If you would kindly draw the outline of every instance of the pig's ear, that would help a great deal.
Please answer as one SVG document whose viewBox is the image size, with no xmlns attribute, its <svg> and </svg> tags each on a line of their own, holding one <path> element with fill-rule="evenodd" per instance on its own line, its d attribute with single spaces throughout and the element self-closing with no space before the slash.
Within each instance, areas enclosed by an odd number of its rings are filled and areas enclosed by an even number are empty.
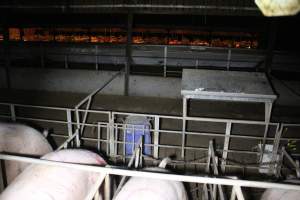
<svg viewBox="0 0 300 200">
<path fill-rule="evenodd" d="M 165 168 L 167 164 L 171 162 L 171 161 L 170 157 L 168 157 L 164 158 L 161 162 L 160 161 L 159 168 Z"/>
<path fill-rule="evenodd" d="M 49 130 L 48 129 L 44 129 L 46 130 L 43 130 L 43 134 L 45 138 L 47 138 L 49 134 Z"/>
</svg>

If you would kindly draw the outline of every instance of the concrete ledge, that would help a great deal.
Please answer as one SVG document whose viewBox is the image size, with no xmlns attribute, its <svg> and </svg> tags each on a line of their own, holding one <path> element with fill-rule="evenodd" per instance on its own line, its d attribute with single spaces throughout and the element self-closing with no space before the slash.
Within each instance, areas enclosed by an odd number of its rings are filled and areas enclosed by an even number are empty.
<svg viewBox="0 0 300 200">
<path fill-rule="evenodd" d="M 61 92 L 89 93 L 105 84 L 116 72 L 112 71 L 97 71 L 85 70 L 59 69 L 23 68 L 10 67 L 11 89 L 31 90 Z M 130 77 L 130 95 L 137 96 L 161 97 L 176 98 L 180 98 L 181 82 L 181 78 L 169 78 L 134 75 Z M 101 93 L 106 94 L 119 95 L 123 95 L 124 89 L 124 76 L 120 75 L 113 80 L 110 84 L 103 89 Z M 0 87 L 5 87 L 5 83 L 2 83 L 5 78 L 5 74 L 3 68 L 0 68 Z"/>
</svg>

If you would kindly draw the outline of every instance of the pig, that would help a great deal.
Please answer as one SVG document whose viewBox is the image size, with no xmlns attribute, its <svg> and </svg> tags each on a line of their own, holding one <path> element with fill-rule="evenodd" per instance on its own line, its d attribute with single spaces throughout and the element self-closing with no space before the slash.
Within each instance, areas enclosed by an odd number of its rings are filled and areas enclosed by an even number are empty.
<svg viewBox="0 0 300 200">
<path fill-rule="evenodd" d="M 31 164 L 8 186 L 0 196 L 0 200 L 14 200 L 18 199 L 27 200 L 85 200 L 90 191 L 100 177 L 101 174 L 97 172 L 93 172 L 65 167 L 36 164 Z M 66 149 L 49 153 L 42 157 L 42 159 L 55 161 L 86 164 L 102 166 L 106 164 L 105 160 L 97 154 L 86 150 L 78 149 Z"/>
<path fill-rule="evenodd" d="M 10 123 L 4 123 L 0 122 L 0 152 L 15 154 L 19 154 L 33 156 L 37 156 L 39 157 L 45 155 L 45 154 L 54 151 L 46 138 L 47 136 L 47 131 L 44 132 L 44 135 L 36 130 L 28 126 L 20 124 Z M 28 165 L 27 163 L 24 163 L 12 161 L 5 161 L 5 173 L 6 183 L 10 184 L 14 178 L 24 170 Z"/>
<path fill-rule="evenodd" d="M 300 198 L 300 191 L 293 190 L 275 189 L 266 189 L 263 194 L 261 198 L 261 200 L 295 200 Z M 289 183 L 296 184 L 300 184 L 300 180 L 287 180 L 284 182 Z"/>
<path fill-rule="evenodd" d="M 138 177 L 131 177 L 128 181 L 123 187 L 117 195 L 116 194 L 115 200 L 154 200 L 152 199 L 159 200 L 187 200 L 187 194 L 183 184 L 181 182 L 164 180 L 144 178 Z M 145 168 L 146 171 L 163 172 L 170 172 L 164 168 L 169 161 L 169 158 L 165 158 L 160 164 L 159 167 L 149 168 Z"/>
</svg>

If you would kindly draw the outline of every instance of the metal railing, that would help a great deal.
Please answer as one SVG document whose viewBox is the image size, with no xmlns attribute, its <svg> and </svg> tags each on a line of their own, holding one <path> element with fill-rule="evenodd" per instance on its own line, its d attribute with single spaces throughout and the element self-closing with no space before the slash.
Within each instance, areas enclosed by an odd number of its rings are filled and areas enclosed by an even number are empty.
<svg viewBox="0 0 300 200">
<path fill-rule="evenodd" d="M 175 74 L 180 74 L 182 68 L 201 68 L 206 67 L 230 70 L 240 69 L 249 70 L 259 70 L 264 66 L 265 54 L 265 50 L 243 49 L 220 48 L 214 47 L 187 46 L 152 45 L 132 45 L 132 65 L 139 66 L 139 69 L 144 66 L 151 67 L 160 72 L 154 72 L 166 77 Z M 94 65 L 94 70 L 100 70 L 103 66 L 107 65 L 124 66 L 126 61 L 125 49 L 124 45 L 68 44 L 58 44 L 59 48 L 50 44 L 41 44 L 29 43 L 17 44 L 11 43 L 9 60 L 16 62 L 23 60 L 21 65 L 27 64 L 24 61 L 28 60 L 31 66 L 34 61 L 34 67 L 54 67 L 59 63 L 66 69 L 70 68 L 73 64 L 85 64 Z M 275 52 L 273 64 L 273 69 L 280 70 L 298 70 L 299 59 L 296 55 L 286 55 L 282 52 Z M 143 70 L 135 73 L 151 73 Z M 91 67 L 82 66 L 83 70 Z"/>
<path fill-rule="evenodd" d="M 69 133 L 58 134 L 57 133 L 49 135 L 55 138 L 64 138 L 66 139 L 65 143 L 60 146 L 65 147 L 80 146 L 80 141 L 87 141 L 96 142 L 98 150 L 104 150 L 100 148 L 103 143 L 106 144 L 106 154 L 112 157 L 127 158 L 124 151 L 119 147 L 122 145 L 130 144 L 120 137 L 124 132 L 126 124 L 116 121 L 117 116 L 143 116 L 154 121 L 153 128 L 149 129 L 153 139 L 153 143 L 144 145 L 152 148 L 153 158 L 159 158 L 159 151 L 165 149 L 202 151 L 207 152 L 209 147 L 193 146 L 187 146 L 184 142 L 180 145 L 170 144 L 164 144 L 160 143 L 160 135 L 164 134 L 183 135 L 181 130 L 162 129 L 160 126 L 162 120 L 170 119 L 183 121 L 183 117 L 179 116 L 175 116 L 135 113 L 107 111 L 93 110 L 74 108 L 52 107 L 27 105 L 7 103 L 0 103 L 0 106 L 5 107 L 9 110 L 9 113 L 1 114 L 0 118 L 9 119 L 12 121 L 25 121 L 44 122 L 66 126 Z M 197 117 L 192 117 L 191 120 L 206 122 L 217 122 L 227 124 L 224 133 L 220 133 L 197 131 L 186 131 L 185 135 L 206 136 L 214 138 L 223 138 L 225 143 L 230 143 L 230 139 L 240 139 L 245 142 L 248 140 L 254 140 L 258 143 L 263 140 L 263 136 L 256 136 L 240 134 L 234 134 L 226 135 L 228 124 L 236 124 L 265 125 L 265 122 L 261 121 L 243 120 L 226 119 Z M 66 119 L 62 120 L 33 117 L 19 116 L 16 111 L 21 108 L 46 110 L 61 112 L 65 113 Z M 216 152 L 223 154 L 222 169 L 234 167 L 235 168 L 254 168 L 259 169 L 259 166 L 244 166 L 240 164 L 227 164 L 224 154 L 233 153 L 247 155 L 260 155 L 259 151 L 236 149 L 231 149 L 227 144 L 222 148 L 217 148 Z M 272 137 L 267 137 L 266 140 L 270 143 L 279 145 L 274 145 L 276 153 L 280 147 L 279 143 L 291 141 L 289 140 L 299 141 L 300 137 L 284 137 L 282 131 L 280 135 L 276 134 Z M 95 123 L 77 120 L 77 117 L 81 114 L 93 114 L 91 113 L 104 115 L 105 119 L 101 121 L 100 120 Z M 93 127 L 97 132 L 97 137 L 85 137 L 84 133 L 79 131 L 85 127 Z M 299 124 L 270 123 L 269 126 L 282 127 L 299 127 Z M 197 162 L 191 162 L 191 164 L 202 165 L 205 163 Z M 292 156 L 300 156 L 300 153 L 293 153 Z M 73 120 L 71 116 L 76 116 Z M 107 132 L 102 132 L 104 128 Z M 182 160 L 185 161 L 185 156 Z"/>
</svg>

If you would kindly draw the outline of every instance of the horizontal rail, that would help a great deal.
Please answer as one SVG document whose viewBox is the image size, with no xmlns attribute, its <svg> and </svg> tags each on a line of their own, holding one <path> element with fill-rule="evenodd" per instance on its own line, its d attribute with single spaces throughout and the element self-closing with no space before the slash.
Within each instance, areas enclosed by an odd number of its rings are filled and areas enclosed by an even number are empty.
<svg viewBox="0 0 300 200">
<path fill-rule="evenodd" d="M 54 161 L 33 158 L 17 156 L 4 154 L 0 154 L 0 159 L 5 160 L 17 161 L 30 163 L 37 164 L 41 164 L 51 166 L 66 167 L 74 169 L 96 172 L 107 174 L 123 176 L 127 176 L 157 179 L 175 181 L 190 182 L 197 183 L 216 184 L 234 186 L 244 187 L 261 188 L 267 188 L 280 189 L 293 190 L 300 191 L 300 186 L 298 185 L 288 184 L 257 181 L 247 180 L 238 180 L 221 177 L 200 176 L 182 175 L 146 171 L 141 171 L 124 169 L 113 166 L 108 165 L 105 167 L 86 165 L 80 164 L 66 163 Z"/>
</svg>

